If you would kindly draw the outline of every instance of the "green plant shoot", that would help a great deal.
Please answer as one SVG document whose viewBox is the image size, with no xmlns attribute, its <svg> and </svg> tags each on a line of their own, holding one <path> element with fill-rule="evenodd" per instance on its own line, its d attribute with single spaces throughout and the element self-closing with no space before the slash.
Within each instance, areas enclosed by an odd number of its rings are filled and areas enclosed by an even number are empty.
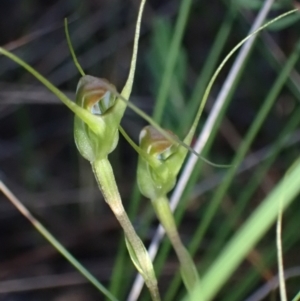
<svg viewBox="0 0 300 301">
<path fill-rule="evenodd" d="M 124 131 L 123 129 L 120 129 L 121 133 L 139 154 L 137 170 L 137 180 L 140 191 L 144 196 L 150 199 L 159 220 L 165 229 L 179 260 L 180 264 L 180 270 L 183 281 L 190 294 L 199 280 L 197 269 L 189 253 L 181 241 L 169 203 L 167 195 L 175 186 L 177 175 L 183 163 L 186 152 L 178 151 L 182 148 L 187 150 L 179 144 L 175 142 L 178 138 L 170 131 L 166 131 L 173 139 L 171 140 L 160 133 L 157 129 L 152 126 L 147 126 L 140 132 L 140 147 L 138 147 Z"/>
<path fill-rule="evenodd" d="M 163 136 L 152 126 L 147 126 L 140 132 L 140 148 L 155 160 L 157 160 L 157 164 L 151 166 L 141 155 L 139 158 L 137 172 L 138 185 L 140 190 L 143 195 L 150 199 L 152 203 L 159 220 L 165 229 L 180 262 L 180 270 L 182 278 L 188 292 L 192 291 L 199 279 L 197 270 L 190 255 L 184 246 L 179 236 L 173 214 L 170 208 L 167 195 L 173 188 L 176 182 L 176 178 L 181 164 L 178 164 L 178 157 L 177 155 L 179 146 L 169 141 Z"/>
<path fill-rule="evenodd" d="M 114 150 L 118 142 L 119 135 L 118 128 L 122 117 L 126 108 L 126 103 L 120 100 L 116 95 L 116 88 L 104 79 L 97 78 L 89 75 L 84 75 L 80 80 L 77 87 L 76 96 L 76 104 L 99 119 L 99 129 L 96 134 L 89 125 L 78 116 L 75 115 L 74 126 L 74 136 L 76 145 L 81 155 L 90 162 L 99 187 L 104 197 L 123 229 L 125 234 L 126 245 L 132 260 L 136 267 L 143 277 L 152 297 L 153 300 L 160 300 L 157 282 L 152 263 L 146 249 L 141 240 L 136 233 L 124 209 L 111 166 L 108 159 L 108 154 Z M 142 13 L 145 2 L 144 0 L 141 3 L 137 22 L 132 61 L 128 79 L 122 92 L 121 96 L 127 99 L 130 95 L 133 82 L 137 55 L 140 26 Z M 66 33 L 69 46 L 75 63 L 82 75 L 84 73 L 77 61 L 75 54 L 73 50 L 66 25 Z"/>
</svg>

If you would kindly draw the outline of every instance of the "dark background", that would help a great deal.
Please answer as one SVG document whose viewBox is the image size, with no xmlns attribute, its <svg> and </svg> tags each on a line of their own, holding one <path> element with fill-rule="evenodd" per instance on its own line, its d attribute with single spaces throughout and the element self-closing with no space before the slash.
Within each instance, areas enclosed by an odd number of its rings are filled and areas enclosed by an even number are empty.
<svg viewBox="0 0 300 301">
<path fill-rule="evenodd" d="M 89 164 L 79 157 L 73 139 L 73 114 L 30 75 L 5 57 L 0 57 L 0 178 L 14 193 L 74 255 L 98 277 L 102 283 L 108 286 L 122 233 L 115 219 L 104 202 L 91 173 Z M 63 24 L 64 16 L 69 18 L 69 31 L 79 60 L 86 73 L 108 79 L 120 91 L 126 79 L 130 62 L 134 30 L 139 0 L 36 1 L 0 0 L 0 45 L 5 46 L 33 66 L 49 80 L 72 98 L 80 76 L 72 61 L 65 38 Z M 15 300 L 100 300 L 105 299 L 90 285 L 48 244 L 4 197 L 0 195 L 0 300 L 10 301 Z M 131 100 L 148 114 L 152 113 L 159 84 L 159 68 L 155 59 L 153 41 L 155 25 L 160 19 L 174 26 L 180 3 L 176 0 L 149 0 L 146 5 L 143 19 L 136 75 Z M 194 1 L 182 44 L 182 54 L 185 60 L 185 72 L 182 81 L 182 89 L 185 95 L 190 95 L 196 78 L 208 55 L 216 34 L 228 8 L 226 1 Z M 241 136 L 251 124 L 262 99 L 276 75 L 259 50 L 255 49 L 227 115 Z M 126 208 L 130 205 L 135 180 L 136 154 L 121 137 L 118 148 L 111 157 L 120 191 Z M 253 150 L 259 150 L 273 140 L 294 107 L 294 102 L 285 92 L 278 101 L 253 146 Z M 240 40 L 248 33 L 249 25 L 256 13 L 256 9 L 240 6 L 241 12 L 236 19 L 234 29 L 229 37 L 222 58 Z M 144 200 L 133 220 L 138 232 L 144 233 L 145 243 L 149 241 L 156 225 L 148 201 Z M 270 32 L 273 38 L 288 56 L 299 35 L 299 22 L 280 31 Z M 135 141 L 145 122 L 128 108 L 123 120 L 123 126 Z M 211 155 L 213 159 L 228 163 L 235 151 L 221 134 Z M 198 219 L 190 209 L 182 225 L 181 233 L 187 240 Z M 160 282 L 163 288 L 177 268 L 176 258 L 171 254 Z M 164 127 L 175 128 L 182 112 L 164 112 Z M 273 174 L 275 180 L 281 177 L 285 162 L 283 157 L 277 164 Z M 228 71 L 227 66 L 220 76 L 212 92 L 212 96 L 216 95 Z M 275 16 L 291 7 L 289 1 L 284 2 L 282 8 L 271 12 Z M 144 220 L 153 220 L 147 229 Z M 169 41 L 161 41 L 162 45 L 169 45 Z M 128 268 L 131 272 L 131 264 L 128 258 Z"/>
</svg>

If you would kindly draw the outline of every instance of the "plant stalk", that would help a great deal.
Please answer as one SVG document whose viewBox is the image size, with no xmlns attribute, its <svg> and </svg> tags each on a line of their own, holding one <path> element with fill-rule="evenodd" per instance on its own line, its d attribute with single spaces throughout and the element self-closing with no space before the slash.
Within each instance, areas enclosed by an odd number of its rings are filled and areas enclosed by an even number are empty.
<svg viewBox="0 0 300 301">
<path fill-rule="evenodd" d="M 137 269 L 141 273 L 150 292 L 153 301 L 160 301 L 160 297 L 156 278 L 153 266 L 150 258 L 145 248 L 143 243 L 136 232 L 124 209 L 118 189 L 115 180 L 111 165 L 107 158 L 99 160 L 97 160 L 91 163 L 93 171 L 100 189 L 103 195 L 105 200 L 110 207 L 125 233 L 126 243 L 130 256 Z"/>
<path fill-rule="evenodd" d="M 162 196 L 152 201 L 155 211 L 168 236 L 177 255 L 178 259 L 180 263 L 180 271 L 185 285 L 189 293 L 192 291 L 199 279 L 198 273 L 195 265 L 189 253 L 182 242 L 179 235 L 173 215 L 170 207 L 168 198 L 166 196 Z"/>
</svg>

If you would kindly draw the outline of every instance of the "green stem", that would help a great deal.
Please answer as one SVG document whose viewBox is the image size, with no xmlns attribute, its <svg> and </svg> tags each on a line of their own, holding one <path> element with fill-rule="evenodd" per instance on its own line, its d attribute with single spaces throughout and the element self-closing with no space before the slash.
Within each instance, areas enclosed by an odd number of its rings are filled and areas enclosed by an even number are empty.
<svg viewBox="0 0 300 301">
<path fill-rule="evenodd" d="M 112 168 L 107 158 L 101 160 L 97 160 L 91 163 L 99 187 L 103 195 L 105 200 L 110 207 L 124 231 L 128 250 L 131 258 L 136 267 L 143 277 L 152 297 L 153 301 L 159 301 L 160 299 L 157 282 L 152 263 L 150 258 L 143 243 L 135 231 L 124 209 L 118 189 L 114 177 Z"/>
<path fill-rule="evenodd" d="M 168 197 L 163 196 L 151 201 L 153 205 L 158 217 L 166 232 L 170 240 L 177 255 L 178 259 L 180 263 L 180 269 L 183 280 L 186 287 L 189 293 L 192 291 L 199 279 L 198 273 L 195 265 L 190 255 L 185 247 L 182 242 L 179 235 L 172 212 L 170 207 Z"/>
</svg>

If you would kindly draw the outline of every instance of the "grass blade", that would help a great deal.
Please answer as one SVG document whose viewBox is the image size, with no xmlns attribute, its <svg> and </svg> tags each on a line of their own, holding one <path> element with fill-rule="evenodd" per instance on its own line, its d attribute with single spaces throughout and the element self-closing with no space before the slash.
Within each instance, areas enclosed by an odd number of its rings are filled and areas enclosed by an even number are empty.
<svg viewBox="0 0 300 301">
<path fill-rule="evenodd" d="M 18 210 L 35 228 L 54 248 L 74 266 L 83 276 L 111 301 L 118 301 L 94 276 L 74 258 L 52 234 L 32 215 L 27 209 L 13 194 L 6 186 L 1 180 L 0 183 L 0 189 L 3 193 L 9 200 Z"/>
<path fill-rule="evenodd" d="M 231 274 L 237 267 L 251 249 L 260 239 L 276 219 L 278 212 L 278 196 L 284 195 L 285 197 L 282 205 L 283 209 L 290 205 L 296 196 L 300 191 L 299 179 L 300 175 L 300 159 L 293 166 L 293 168 L 287 175 L 266 198 L 245 223 L 238 233 L 232 239 L 225 248 L 219 258 L 216 259 L 211 267 L 202 279 L 201 287 L 198 285 L 194 291 L 190 300 L 193 301 L 207 301 L 212 299 Z"/>
</svg>

